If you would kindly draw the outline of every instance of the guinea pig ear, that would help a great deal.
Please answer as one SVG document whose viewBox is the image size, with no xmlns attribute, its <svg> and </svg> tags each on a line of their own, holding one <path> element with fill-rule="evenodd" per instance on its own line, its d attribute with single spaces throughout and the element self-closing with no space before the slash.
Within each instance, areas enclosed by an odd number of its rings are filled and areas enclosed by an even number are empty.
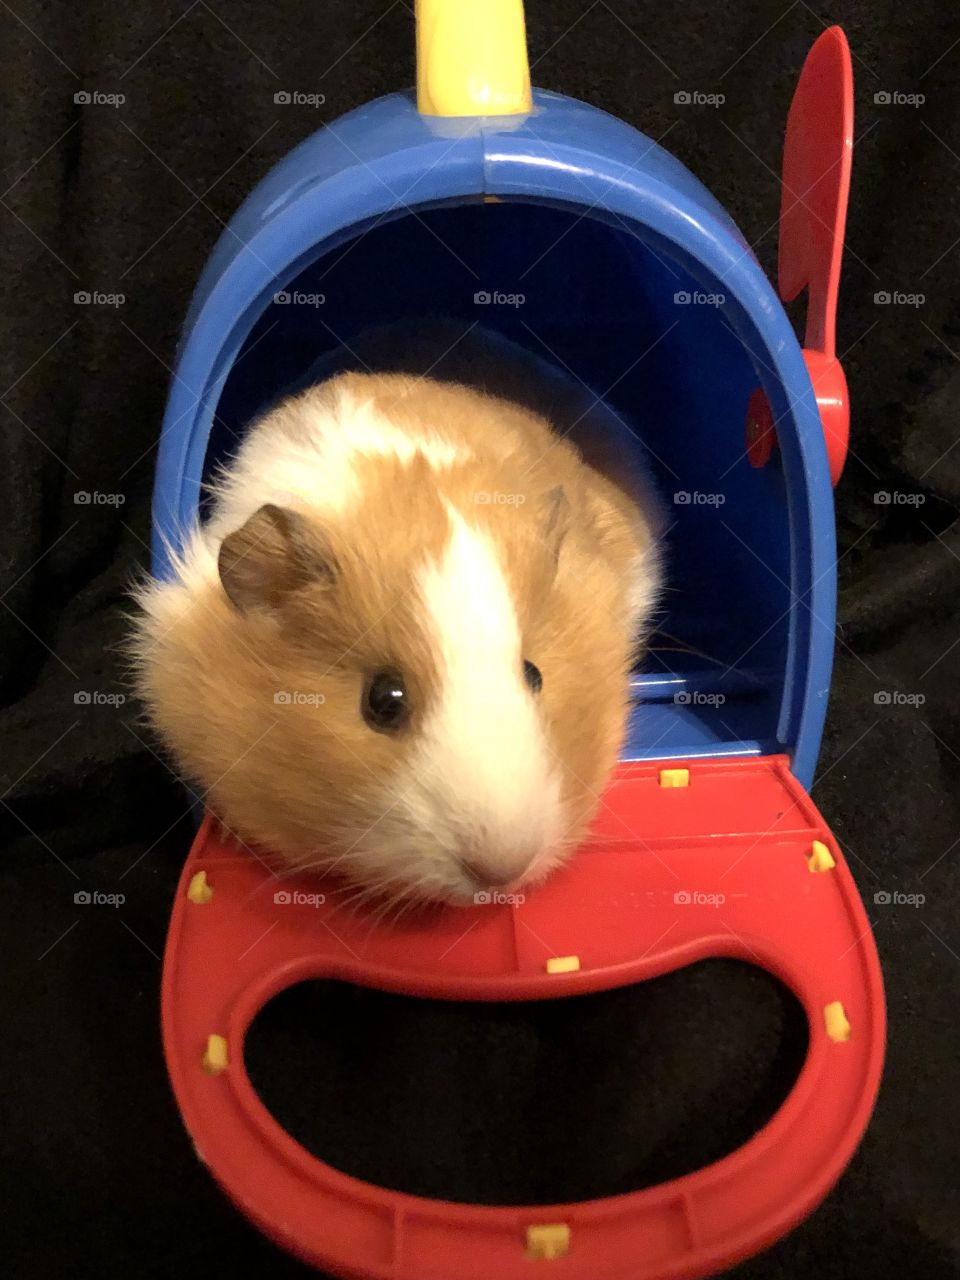
<svg viewBox="0 0 960 1280">
<path fill-rule="evenodd" d="M 220 580 L 230 601 L 242 613 L 254 609 L 277 608 L 290 593 L 311 583 L 333 584 L 338 570 L 337 563 L 321 532 L 302 514 L 271 504 L 260 507 L 241 528 L 227 535 L 220 547 L 218 565 Z"/>
<path fill-rule="evenodd" d="M 541 502 L 542 517 L 541 536 L 555 562 L 558 558 L 561 546 L 569 527 L 570 515 L 570 505 L 563 487 L 558 485 L 547 492 Z"/>
</svg>

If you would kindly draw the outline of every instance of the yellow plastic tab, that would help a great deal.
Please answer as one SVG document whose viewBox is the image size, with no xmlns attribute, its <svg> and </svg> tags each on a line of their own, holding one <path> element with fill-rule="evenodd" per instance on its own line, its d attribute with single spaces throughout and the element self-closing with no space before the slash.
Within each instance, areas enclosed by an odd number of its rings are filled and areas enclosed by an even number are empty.
<svg viewBox="0 0 960 1280">
<path fill-rule="evenodd" d="M 659 771 L 659 786 L 666 788 L 684 788 L 689 786 L 690 773 L 688 768 L 666 768 Z"/>
<path fill-rule="evenodd" d="M 808 858 L 808 867 L 811 872 L 825 872 L 834 868 L 836 863 L 827 846 L 819 840 L 813 840 L 812 845 L 812 850 Z"/>
<path fill-rule="evenodd" d="M 570 1227 L 566 1224 L 548 1224 L 528 1227 L 526 1235 L 526 1254 L 528 1258 L 539 1260 L 553 1260 L 563 1257 L 569 1252 L 570 1242 Z"/>
<path fill-rule="evenodd" d="M 546 965 L 546 970 L 548 974 L 559 974 L 579 971 L 581 966 L 580 959 L 578 956 L 565 956 L 563 957 L 553 957 L 547 960 Z"/>
<path fill-rule="evenodd" d="M 851 1027 L 844 1010 L 843 1004 L 839 1001 L 835 1001 L 824 1007 L 824 1018 L 826 1030 L 830 1039 L 836 1042 L 845 1042 L 850 1039 Z"/>
<path fill-rule="evenodd" d="M 207 881 L 206 871 L 200 870 L 193 876 L 188 886 L 187 895 L 190 902 L 200 905 L 208 903 L 212 899 L 214 891 Z"/>
<path fill-rule="evenodd" d="M 501 116 L 530 113 L 532 102 L 523 0 L 416 0 L 417 38 L 417 108 L 424 115 L 451 117 Z"/>
<path fill-rule="evenodd" d="M 218 1074 L 226 1069 L 229 1064 L 228 1047 L 226 1037 L 212 1033 L 208 1037 L 207 1046 L 202 1057 L 202 1067 L 209 1074 Z"/>
</svg>

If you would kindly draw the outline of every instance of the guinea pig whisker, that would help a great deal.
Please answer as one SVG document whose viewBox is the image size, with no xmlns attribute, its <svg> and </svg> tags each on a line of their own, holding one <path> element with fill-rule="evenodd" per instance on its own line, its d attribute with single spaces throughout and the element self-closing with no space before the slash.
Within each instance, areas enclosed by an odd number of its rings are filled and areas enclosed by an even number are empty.
<svg viewBox="0 0 960 1280">
<path fill-rule="evenodd" d="M 373 913 L 372 918 L 374 923 L 383 918 L 399 903 L 405 898 L 414 896 L 412 890 L 393 872 L 387 872 L 374 879 L 351 887 L 351 891 L 345 895 L 340 905 L 345 907 L 355 916 L 359 915 L 362 909 L 372 902 L 380 901 L 379 909 Z M 391 886 L 401 886 L 398 893 L 390 893 Z"/>
<path fill-rule="evenodd" d="M 340 905 L 353 910 L 370 900 L 378 897 L 389 883 L 391 878 L 382 876 L 371 881 L 350 884 L 339 892 L 343 893 L 343 899 Z"/>
<path fill-rule="evenodd" d="M 406 900 L 400 907 L 393 921 L 395 927 L 405 915 L 416 907 L 417 901 L 413 895 L 407 895 Z"/>
<path fill-rule="evenodd" d="M 710 654 L 677 636 L 661 631 L 651 637 L 651 642 L 648 646 L 648 650 L 652 652 L 660 651 L 665 652 L 683 652 L 698 656 L 717 665 L 726 666 L 726 661 Z M 660 639 L 672 641 L 674 647 L 657 645 L 655 642 Z"/>
<path fill-rule="evenodd" d="M 371 920 L 371 929 L 379 925 L 387 922 L 391 913 L 403 899 L 404 895 L 402 892 L 400 894 L 386 899 L 377 910 L 372 913 Z"/>
</svg>

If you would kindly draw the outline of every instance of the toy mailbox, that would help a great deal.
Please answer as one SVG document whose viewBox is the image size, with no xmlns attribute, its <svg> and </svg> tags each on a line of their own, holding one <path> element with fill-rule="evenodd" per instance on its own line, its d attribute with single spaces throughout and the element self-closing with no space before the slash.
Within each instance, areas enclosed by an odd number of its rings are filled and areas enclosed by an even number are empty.
<svg viewBox="0 0 960 1280">
<path fill-rule="evenodd" d="M 772 1242 L 818 1204 L 846 1165 L 867 1123 L 879 1083 L 884 1041 L 883 989 L 869 924 L 841 851 L 809 797 L 830 684 L 836 592 L 832 489 L 847 449 L 847 395 L 833 335 L 852 145 L 852 77 L 847 43 L 837 27 L 822 33 L 806 62 L 788 119 L 781 209 L 780 288 L 786 300 L 808 289 L 806 348 L 801 347 L 778 297 L 731 218 L 695 177 L 655 142 L 597 108 L 530 87 L 520 0 L 418 4 L 418 94 L 395 94 L 361 107 L 303 141 L 253 190 L 219 241 L 201 277 L 186 321 L 162 430 L 154 505 L 154 572 L 162 577 L 187 531 L 203 516 L 203 485 L 255 416 L 371 326 L 429 317 L 482 323 L 570 371 L 622 414 L 670 510 L 666 631 L 681 642 L 636 673 L 630 730 L 596 832 L 569 864 L 519 904 L 445 909 L 418 924 L 369 926 L 335 905 L 274 910 L 272 876 L 219 839 L 215 817 L 205 818 L 181 880 L 167 944 L 163 993 L 164 1047 L 178 1103 L 199 1154 L 233 1200 L 275 1240 L 328 1273 L 372 1280 L 526 1280 L 532 1259 L 563 1280 L 676 1280 L 712 1274 Z M 436 1201 L 386 1190 L 339 1172 L 302 1149 L 265 1110 L 243 1069 L 243 1037 L 257 1011 L 277 992 L 307 977 L 332 977 L 416 996 L 492 1000 L 555 998 L 625 985 L 719 954 L 767 967 L 801 999 L 810 1025 L 809 1055 L 790 1095 L 771 1121 L 732 1156 L 662 1186 L 586 1203 L 507 1208 Z"/>
</svg>

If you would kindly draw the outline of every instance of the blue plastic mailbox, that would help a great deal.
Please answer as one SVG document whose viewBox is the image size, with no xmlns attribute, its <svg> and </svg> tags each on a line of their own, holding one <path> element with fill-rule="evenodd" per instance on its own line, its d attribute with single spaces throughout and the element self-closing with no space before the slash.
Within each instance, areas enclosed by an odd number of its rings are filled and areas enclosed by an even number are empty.
<svg viewBox="0 0 960 1280">
<path fill-rule="evenodd" d="M 421 115 L 412 94 L 395 94 L 362 107 L 305 140 L 256 187 L 223 233 L 201 277 L 184 329 L 161 437 L 154 506 L 154 570 L 160 577 L 201 507 L 202 484 L 260 408 L 282 395 L 319 359 L 373 324 L 430 316 L 482 323 L 568 368 L 633 424 L 640 448 L 672 507 L 669 612 L 662 630 L 710 659 L 664 654 L 635 682 L 640 695 L 625 758 L 790 753 L 796 777 L 809 786 L 822 732 L 832 659 L 835 593 L 832 493 L 818 405 L 799 343 L 775 293 L 734 223 L 699 181 L 655 142 L 596 108 L 553 93 L 536 92 L 531 113 L 522 117 L 447 119 Z M 775 418 L 778 451 L 764 469 L 752 466 L 743 443 L 748 400 L 761 387 Z M 700 693 L 723 690 L 722 707 Z M 476 299 L 513 296 L 514 304 Z"/>
<path fill-rule="evenodd" d="M 832 662 L 836 585 L 832 489 L 845 455 L 847 402 L 833 334 L 852 139 L 850 54 L 838 28 L 823 33 L 807 60 L 788 121 L 781 216 L 780 289 L 785 300 L 809 290 L 804 348 L 744 237 L 703 185 L 652 139 L 587 104 L 530 88 L 525 53 L 509 62 L 513 97 L 483 75 L 500 55 L 495 20 L 514 19 L 512 53 L 523 44 L 520 0 L 425 0 L 418 6 L 420 93 L 385 96 L 322 128 L 283 159 L 249 196 L 219 240 L 198 284 L 182 335 L 161 436 L 154 503 L 153 570 L 161 578 L 204 509 L 204 484 L 262 410 L 342 359 L 367 329 L 428 318 L 492 329 L 574 375 L 616 411 L 671 509 L 665 637 L 634 677 L 635 701 L 612 802 L 613 836 L 516 904 L 393 934 L 385 924 L 365 931 L 336 909 L 270 919 L 269 878 L 220 842 L 212 815 L 201 828 L 177 892 L 164 966 L 164 1045 L 177 1099 L 198 1151 L 236 1203 L 270 1236 L 328 1272 L 370 1280 L 523 1280 L 531 1259 L 552 1259 L 567 1280 L 693 1280 L 769 1245 L 822 1199 L 853 1153 L 876 1097 L 885 1042 L 882 984 L 869 924 L 839 847 L 808 797 L 823 727 Z M 716 954 L 764 965 L 795 991 L 807 1014 L 811 1049 L 788 1101 L 739 1152 L 662 1187 L 577 1205 L 513 1208 L 448 1204 L 386 1191 L 334 1170 L 298 1147 L 257 1100 L 243 1068 L 243 1035 L 262 1003 L 296 980 L 326 976 L 441 999 L 530 999 L 591 992 L 647 978 Z M 725 918 L 682 893 L 677 866 L 715 902 L 729 893 Z M 549 963 L 530 940 L 549 935 L 559 950 Z"/>
</svg>

